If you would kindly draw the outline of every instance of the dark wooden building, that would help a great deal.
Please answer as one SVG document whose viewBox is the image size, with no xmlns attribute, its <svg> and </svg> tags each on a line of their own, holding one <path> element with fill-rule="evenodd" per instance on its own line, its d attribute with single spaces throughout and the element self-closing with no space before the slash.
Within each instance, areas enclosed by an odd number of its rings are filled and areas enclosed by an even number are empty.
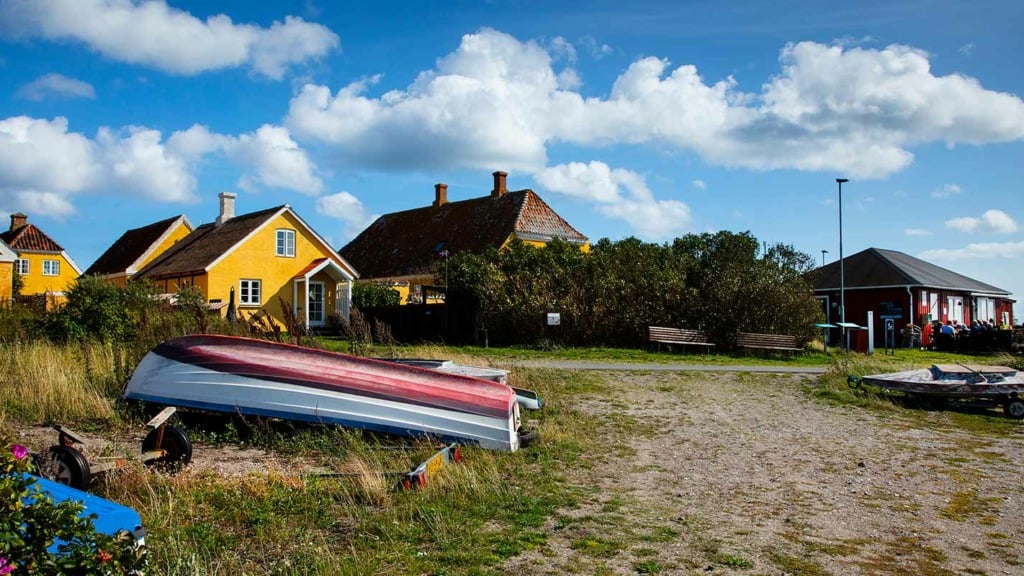
<svg viewBox="0 0 1024 576">
<path fill-rule="evenodd" d="M 885 320 L 892 319 L 898 332 L 911 323 L 920 328 L 932 320 L 948 321 L 970 324 L 972 320 L 994 320 L 997 325 L 1009 325 L 1013 320 L 1013 300 L 1007 291 L 897 251 L 873 247 L 844 258 L 844 286 L 847 322 L 865 325 L 868 310 L 874 312 L 875 345 L 883 345 Z M 827 321 L 833 324 L 840 321 L 840 263 L 836 261 L 817 269 L 814 282 L 814 292 L 826 312 Z M 838 343 L 840 331 L 832 331 L 831 343 Z"/>
</svg>

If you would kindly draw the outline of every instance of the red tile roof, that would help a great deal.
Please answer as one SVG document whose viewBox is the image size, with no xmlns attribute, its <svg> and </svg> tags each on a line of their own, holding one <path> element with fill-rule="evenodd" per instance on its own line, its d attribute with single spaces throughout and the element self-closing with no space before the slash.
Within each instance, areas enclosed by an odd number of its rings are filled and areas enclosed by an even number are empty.
<svg viewBox="0 0 1024 576">
<path fill-rule="evenodd" d="M 440 252 L 445 249 L 451 254 L 465 251 L 480 253 L 490 248 L 499 248 L 514 233 L 521 238 L 544 240 L 559 238 L 570 242 L 584 243 L 588 240 L 556 213 L 532 189 L 503 193 L 499 197 L 488 196 L 383 215 L 338 252 L 367 278 L 395 277 L 430 272 L 438 265 Z"/>
<path fill-rule="evenodd" d="M 100 275 L 109 274 L 124 273 L 136 262 L 183 216 L 179 215 L 138 228 L 127 231 L 116 241 L 86 270 L 85 275 L 94 274 Z"/>
<path fill-rule="evenodd" d="M 59 253 L 63 252 L 63 248 L 35 226 L 32 224 L 26 224 L 14 230 L 10 230 L 0 233 L 0 240 L 2 240 L 11 248 L 16 251 L 34 251 Z"/>
</svg>

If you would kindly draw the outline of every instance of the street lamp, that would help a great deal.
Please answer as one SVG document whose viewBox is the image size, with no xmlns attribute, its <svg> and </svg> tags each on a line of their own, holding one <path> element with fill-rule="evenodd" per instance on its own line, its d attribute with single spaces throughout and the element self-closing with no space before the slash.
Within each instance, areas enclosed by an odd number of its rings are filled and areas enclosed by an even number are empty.
<svg viewBox="0 0 1024 576">
<path fill-rule="evenodd" d="M 822 267 L 826 266 L 825 265 L 825 256 L 828 252 L 828 250 L 824 249 L 821 250 L 822 256 Z"/>
<path fill-rule="evenodd" d="M 850 181 L 845 178 L 835 178 L 838 185 L 839 213 L 839 252 L 840 274 L 840 322 L 842 326 L 843 339 L 845 342 L 845 349 L 848 354 L 850 345 L 849 338 L 849 333 L 845 325 L 846 321 L 845 316 L 845 283 L 844 272 L 843 249 L 842 214 L 842 184 Z"/>
</svg>

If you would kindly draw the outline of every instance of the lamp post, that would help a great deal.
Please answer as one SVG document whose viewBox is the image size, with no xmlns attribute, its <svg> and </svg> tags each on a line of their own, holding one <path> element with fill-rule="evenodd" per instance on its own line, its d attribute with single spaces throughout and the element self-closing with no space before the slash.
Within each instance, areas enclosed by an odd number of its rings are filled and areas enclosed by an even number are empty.
<svg viewBox="0 0 1024 576">
<path fill-rule="evenodd" d="M 821 250 L 822 256 L 822 267 L 826 266 L 825 265 L 825 256 L 828 252 L 828 250 L 824 249 Z"/>
<path fill-rule="evenodd" d="M 839 252 L 840 274 L 840 323 L 845 324 L 845 284 L 844 271 L 843 248 L 842 213 L 842 184 L 850 181 L 845 178 L 836 178 L 838 188 L 839 210 Z M 841 327 L 846 352 L 849 353 L 849 333 L 845 325 Z"/>
</svg>

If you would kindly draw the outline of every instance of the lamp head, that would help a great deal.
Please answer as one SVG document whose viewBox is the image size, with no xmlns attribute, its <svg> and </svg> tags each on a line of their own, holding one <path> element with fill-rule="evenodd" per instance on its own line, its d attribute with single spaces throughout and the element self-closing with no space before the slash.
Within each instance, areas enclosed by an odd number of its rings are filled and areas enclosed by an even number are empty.
<svg viewBox="0 0 1024 576">
<path fill-rule="evenodd" d="M 836 178 L 836 182 L 842 184 L 840 183 L 844 183 L 849 182 L 849 179 L 843 178 Z"/>
</svg>

